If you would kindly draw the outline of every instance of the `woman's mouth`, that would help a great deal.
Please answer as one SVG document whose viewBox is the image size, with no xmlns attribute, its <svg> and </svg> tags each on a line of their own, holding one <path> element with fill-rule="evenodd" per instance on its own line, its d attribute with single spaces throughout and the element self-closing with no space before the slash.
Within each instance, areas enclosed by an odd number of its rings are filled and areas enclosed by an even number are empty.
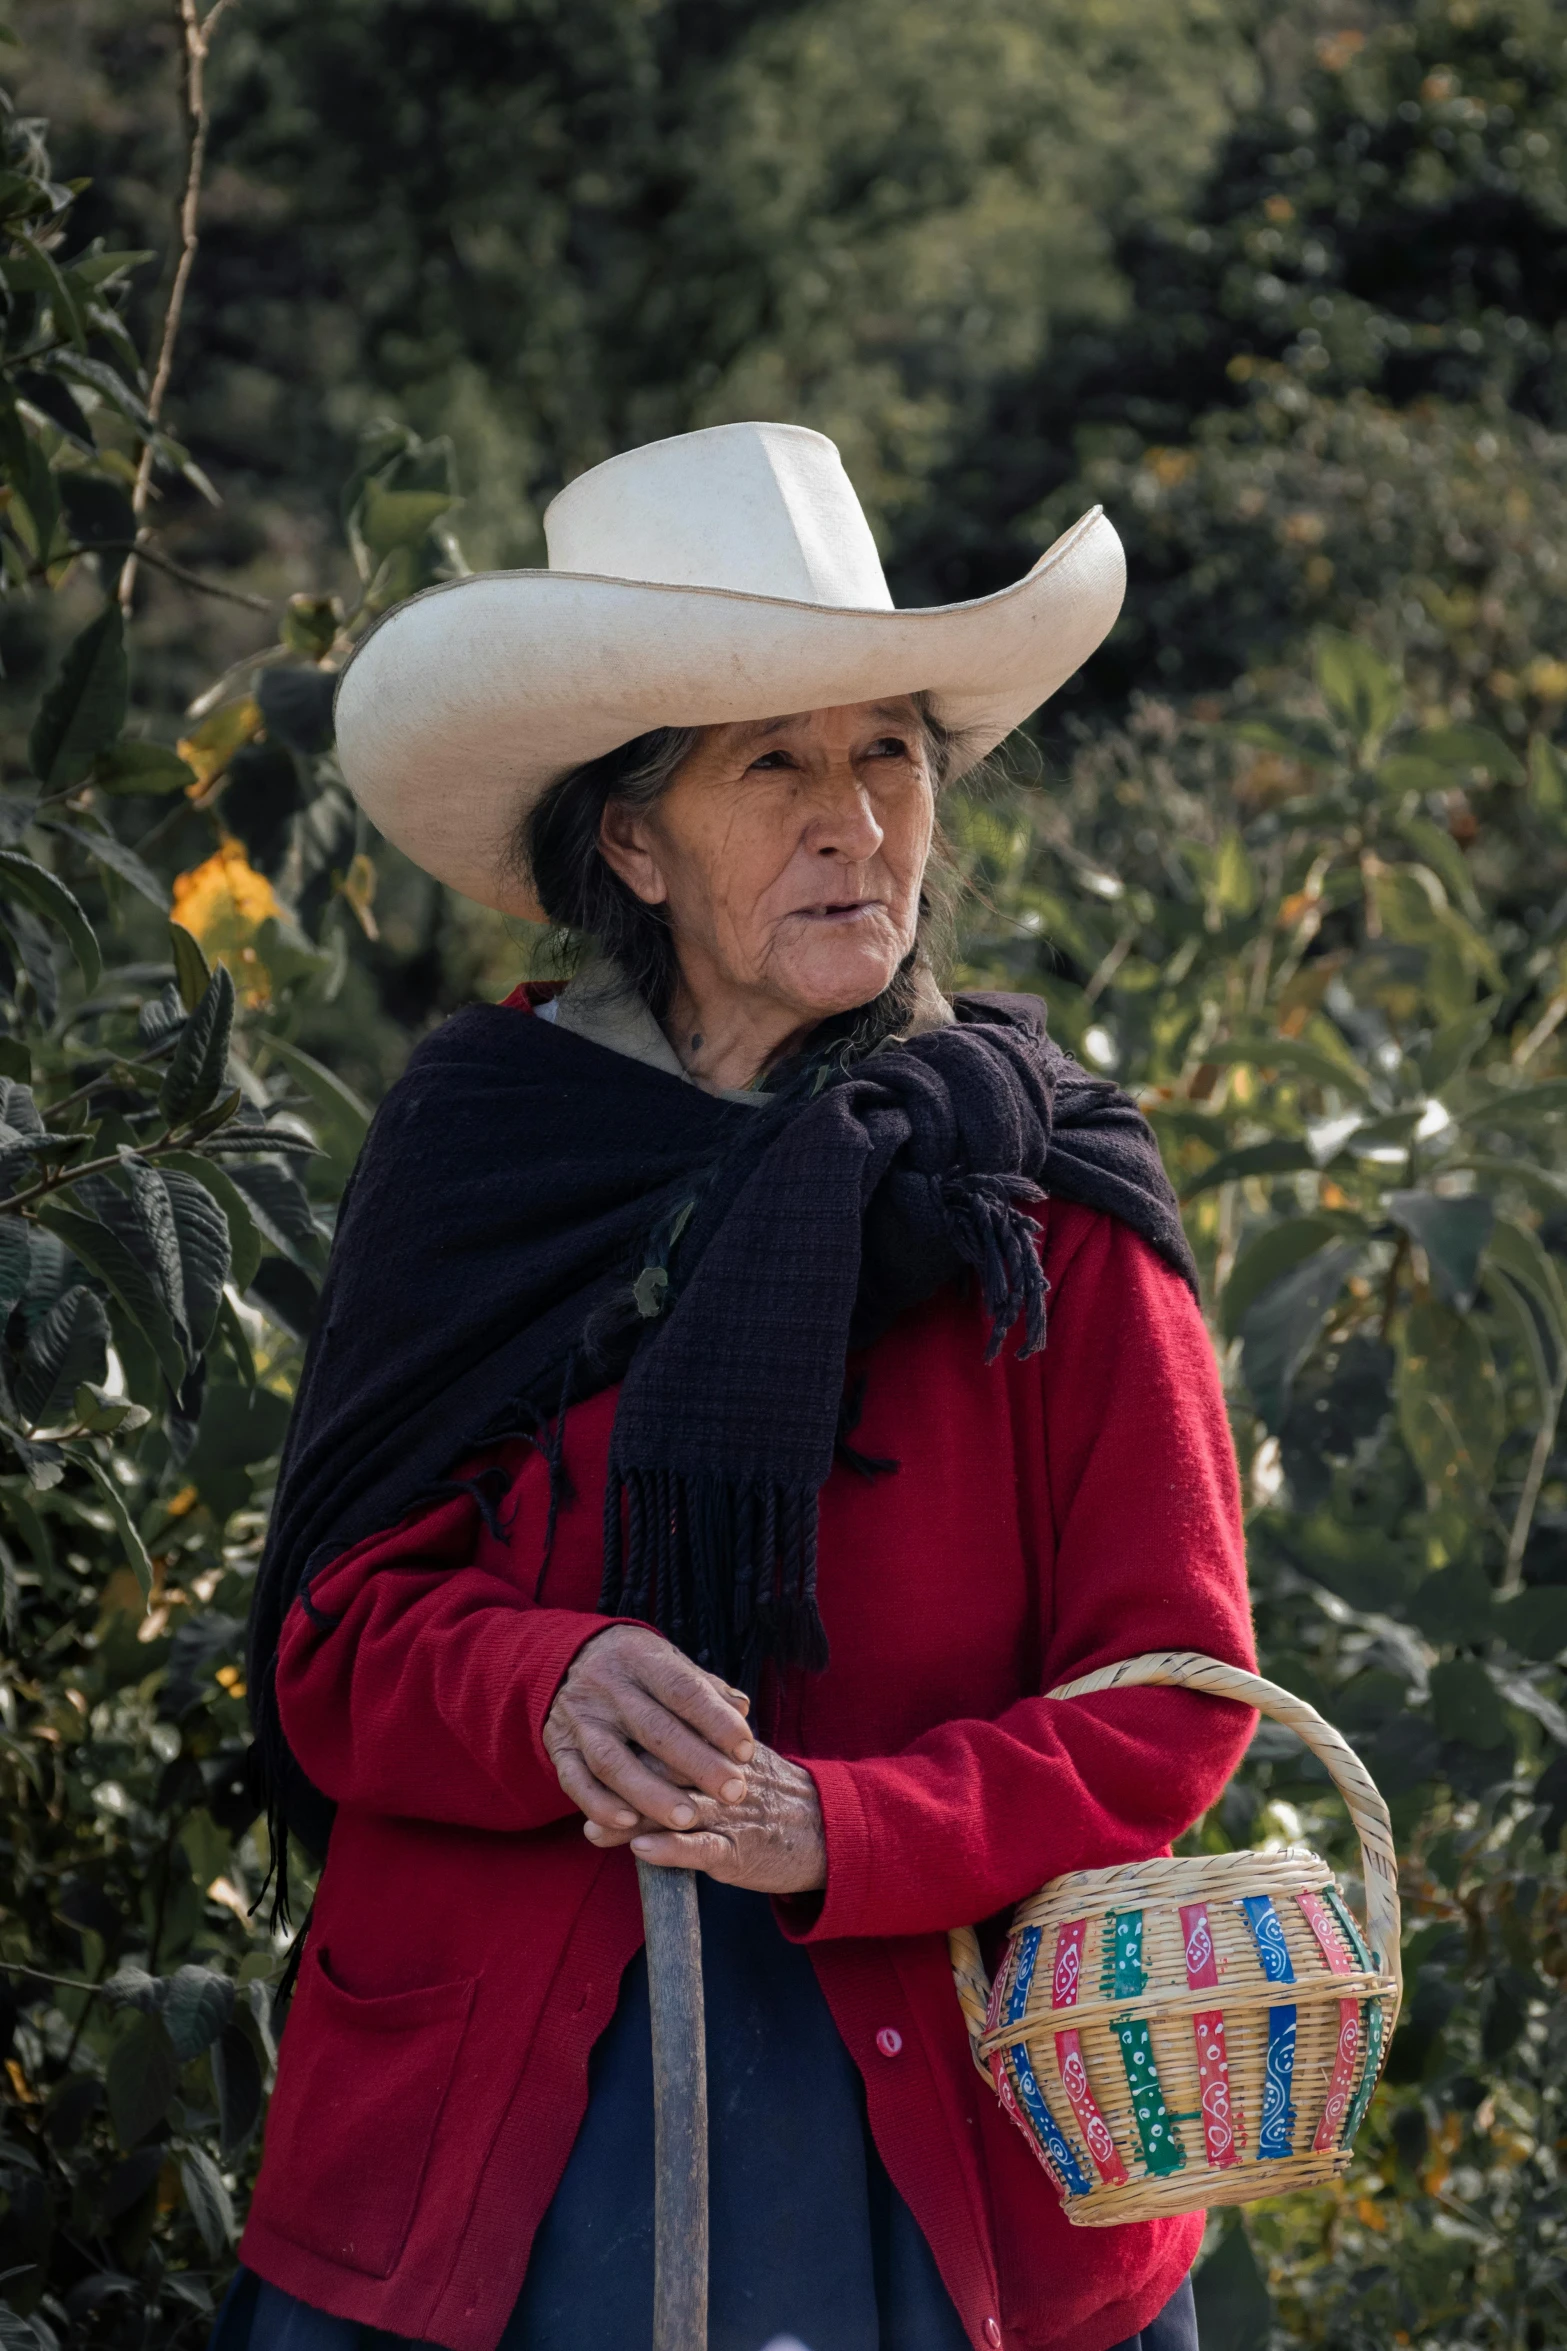
<svg viewBox="0 0 1567 2351">
<path fill-rule="evenodd" d="M 877 900 L 859 900 L 851 902 L 823 905 L 800 910 L 802 917 L 811 921 L 843 927 L 884 912 L 884 902 Z"/>
</svg>

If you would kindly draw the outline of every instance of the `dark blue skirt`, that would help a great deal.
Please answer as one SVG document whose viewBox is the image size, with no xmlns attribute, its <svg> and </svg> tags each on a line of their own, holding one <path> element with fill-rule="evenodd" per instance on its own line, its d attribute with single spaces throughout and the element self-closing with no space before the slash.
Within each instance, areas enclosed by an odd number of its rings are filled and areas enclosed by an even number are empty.
<svg viewBox="0 0 1567 2351">
<path fill-rule="evenodd" d="M 923 2234 L 885 2171 L 869 2132 L 860 2077 L 841 2042 L 805 1951 L 784 1941 L 765 1897 L 700 1879 L 710 2104 L 711 2202 L 710 2351 L 758 2351 L 783 2336 L 816 2351 L 970 2351 Z M 632 2351 L 651 2342 L 653 2266 L 652 2080 L 646 1966 L 640 1954 L 626 1973 L 614 2018 L 592 2053 L 588 2109 L 563 2177 L 534 2242 L 528 2273 L 498 2351 Z M 424 2351 L 404 2338 L 327 2315 L 241 2271 L 220 2312 L 210 2351 Z M 1115 2351 L 1198 2351 L 1189 2282 L 1150 2327 Z"/>
</svg>

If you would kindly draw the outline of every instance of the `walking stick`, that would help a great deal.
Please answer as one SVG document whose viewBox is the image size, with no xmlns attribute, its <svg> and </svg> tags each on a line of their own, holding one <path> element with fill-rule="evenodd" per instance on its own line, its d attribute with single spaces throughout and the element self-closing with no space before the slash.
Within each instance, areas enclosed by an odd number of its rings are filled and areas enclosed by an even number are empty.
<svg viewBox="0 0 1567 2351">
<path fill-rule="evenodd" d="M 708 2134 L 702 1963 L 696 1875 L 685 1869 L 656 1867 L 637 1861 L 644 1925 L 651 2018 L 655 2133 L 655 2273 L 652 2351 L 706 2351 L 708 2291 Z"/>
</svg>

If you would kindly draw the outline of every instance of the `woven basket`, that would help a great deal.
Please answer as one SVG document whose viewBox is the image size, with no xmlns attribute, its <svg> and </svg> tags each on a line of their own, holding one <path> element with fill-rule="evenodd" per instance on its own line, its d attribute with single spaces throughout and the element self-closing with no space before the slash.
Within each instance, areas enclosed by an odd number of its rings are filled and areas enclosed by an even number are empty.
<svg viewBox="0 0 1567 2351">
<path fill-rule="evenodd" d="M 1050 1691 L 1056 1700 L 1145 1683 L 1188 1687 L 1248 1704 L 1294 1730 L 1328 1768 L 1359 1833 L 1368 1918 L 1364 1938 L 1328 1865 L 1306 1849 L 1163 1859 L 1060 1876 L 1019 1907 L 992 1987 L 972 1928 L 950 1934 L 953 1969 L 977 2064 L 1054 2183 L 1074 2224 L 1102 2227 L 1259 2199 L 1325 2183 L 1343 2172 L 1390 2043 L 1402 1993 L 1397 1875 L 1387 1808 L 1358 1757 L 1313 1708 L 1273 1683 L 1189 1651 L 1138 1656 Z"/>
</svg>

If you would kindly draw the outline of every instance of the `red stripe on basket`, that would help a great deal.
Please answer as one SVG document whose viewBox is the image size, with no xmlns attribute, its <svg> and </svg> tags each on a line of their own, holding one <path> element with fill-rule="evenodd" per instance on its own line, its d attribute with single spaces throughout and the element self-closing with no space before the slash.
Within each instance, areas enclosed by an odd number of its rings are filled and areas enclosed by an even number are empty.
<svg viewBox="0 0 1567 2351">
<path fill-rule="evenodd" d="M 1345 1945 L 1339 1929 L 1330 1911 L 1317 1894 L 1307 1891 L 1297 1895 L 1297 1901 L 1328 1966 L 1334 1974 L 1345 1975 L 1356 1972 L 1355 1963 Z"/>
<path fill-rule="evenodd" d="M 1218 1981 L 1215 1950 L 1205 1902 L 1199 1902 L 1179 1908 L 1185 1944 L 1185 1965 L 1190 1989 L 1217 1988 Z"/>
<path fill-rule="evenodd" d="M 1239 2161 L 1239 2119 L 1233 2105 L 1228 2065 L 1223 2012 L 1217 2010 L 1200 2012 L 1192 2018 L 1199 2077 L 1201 2111 L 1208 2165 L 1213 2168 L 1225 2168 Z"/>
<path fill-rule="evenodd" d="M 1359 2050 L 1360 2022 L 1358 2003 L 1348 2000 L 1339 2002 L 1339 2033 L 1326 2103 L 1313 2140 L 1314 2152 L 1328 2151 L 1338 2142 L 1350 2099 Z M 1298 1905 L 1330 1970 L 1338 1976 L 1356 1973 L 1355 1960 L 1347 1948 L 1337 1922 L 1318 1894 L 1306 1890 L 1297 1896 Z"/>
<path fill-rule="evenodd" d="M 1193 2029 L 1199 2076 L 1201 2109 L 1208 2166 L 1223 2169 L 1239 2160 L 1237 2122 L 1231 2094 L 1223 2013 L 1214 2009 L 1193 2016 Z M 1180 1906 L 1187 1977 L 1191 1989 L 1218 1988 L 1217 1959 L 1205 1902 Z"/>
<path fill-rule="evenodd" d="M 1339 2030 L 1337 2047 L 1325 2107 L 1313 2140 L 1313 2149 L 1318 2153 L 1336 2146 L 1345 2119 L 1354 2079 L 1359 2049 L 1360 2019 L 1358 2004 L 1353 1999 L 1339 2002 Z"/>
<path fill-rule="evenodd" d="M 986 2032 L 993 2032 L 998 2026 L 1004 1996 L 1014 1960 L 1016 1942 L 1010 1938 L 993 1978 L 986 2010 Z M 997 2062 L 993 2056 L 991 2063 Z"/>
<path fill-rule="evenodd" d="M 1093 2094 L 1081 2050 L 1079 2033 L 1073 2029 L 1056 2033 L 1055 2040 L 1058 2062 L 1067 2098 L 1102 2181 L 1108 2184 L 1124 2184 L 1129 2177 L 1112 2135 Z"/>
<path fill-rule="evenodd" d="M 1052 1979 L 1052 2006 L 1057 2009 L 1075 2006 L 1080 1990 L 1083 1948 L 1087 1921 L 1082 1919 L 1062 1924 L 1058 1932 Z"/>
</svg>

